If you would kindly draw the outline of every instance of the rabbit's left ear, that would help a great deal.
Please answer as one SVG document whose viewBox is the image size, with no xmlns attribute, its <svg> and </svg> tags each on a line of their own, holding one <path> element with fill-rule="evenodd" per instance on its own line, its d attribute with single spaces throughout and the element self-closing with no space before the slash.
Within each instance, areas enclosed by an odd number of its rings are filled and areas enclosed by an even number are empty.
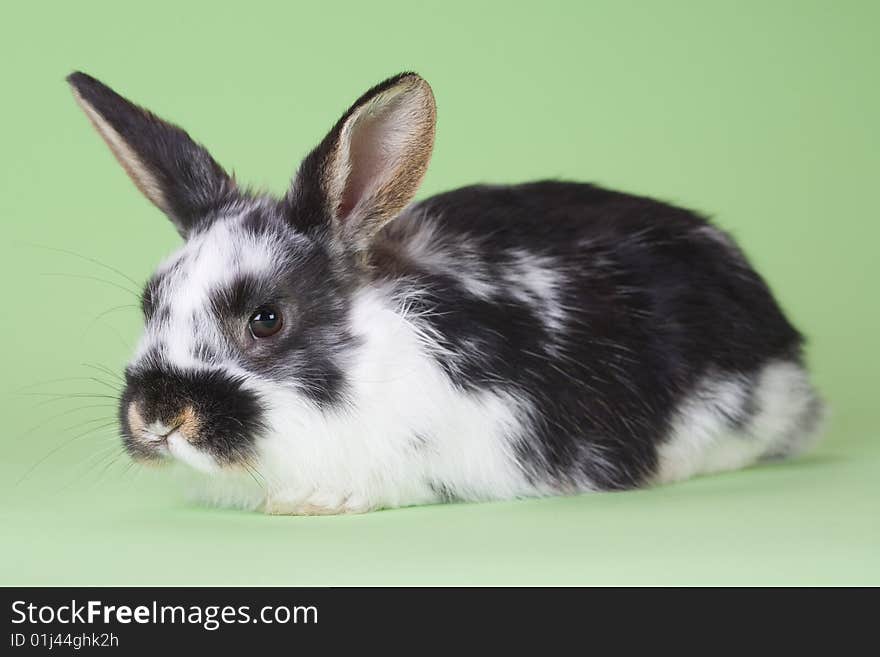
<svg viewBox="0 0 880 657">
<path fill-rule="evenodd" d="M 127 100 L 99 81 L 84 73 L 76 72 L 67 77 L 76 100 L 128 175 L 143 194 L 169 217 L 184 237 L 213 210 L 229 199 L 236 190 L 232 179 L 201 145 L 192 140 L 184 130 L 159 118 L 143 108 Z"/>
<path fill-rule="evenodd" d="M 372 88 L 353 104 L 316 149 L 303 161 L 286 199 L 290 220 L 301 229 L 330 228 L 333 237 L 346 252 L 357 253 L 365 251 L 371 239 L 385 223 L 393 219 L 412 200 L 426 172 L 433 148 L 436 118 L 434 95 L 426 81 L 414 73 L 404 73 L 387 80 Z"/>
</svg>

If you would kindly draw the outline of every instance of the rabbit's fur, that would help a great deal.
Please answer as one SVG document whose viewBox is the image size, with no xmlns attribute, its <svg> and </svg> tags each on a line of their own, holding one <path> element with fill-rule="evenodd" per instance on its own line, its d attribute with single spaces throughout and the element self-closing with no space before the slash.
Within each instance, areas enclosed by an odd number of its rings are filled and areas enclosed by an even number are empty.
<svg viewBox="0 0 880 657">
<path fill-rule="evenodd" d="M 435 102 L 428 84 L 415 74 L 400 74 L 364 93 L 302 164 L 287 195 L 280 199 L 240 189 L 213 158 L 180 129 L 137 107 L 84 73 L 68 77 L 78 101 L 134 182 L 174 223 L 186 241 L 151 277 L 143 294 L 146 331 L 128 368 L 120 413 L 123 441 L 133 457 L 145 461 L 179 460 L 200 474 L 203 494 L 211 500 L 285 514 L 341 513 L 452 500 L 485 500 L 642 487 L 798 453 L 816 437 L 823 409 L 802 364 L 801 339 L 733 240 L 698 214 L 660 202 L 584 184 L 553 182 L 463 188 L 410 204 L 428 164 L 434 137 Z"/>
</svg>

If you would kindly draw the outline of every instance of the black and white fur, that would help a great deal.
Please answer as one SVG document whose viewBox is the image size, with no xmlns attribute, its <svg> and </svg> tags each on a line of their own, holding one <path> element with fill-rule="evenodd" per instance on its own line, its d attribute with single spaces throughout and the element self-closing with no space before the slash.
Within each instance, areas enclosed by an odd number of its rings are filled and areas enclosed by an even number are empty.
<svg viewBox="0 0 880 657">
<path fill-rule="evenodd" d="M 431 89 L 417 74 L 399 74 L 363 94 L 302 164 L 284 199 L 244 191 L 188 134 L 127 101 L 85 73 L 68 77 L 77 100 L 134 182 L 173 221 L 186 242 L 151 276 L 143 296 L 146 332 L 128 368 L 120 412 L 123 440 L 132 456 L 143 461 L 179 460 L 204 474 L 205 494 L 214 501 L 291 514 L 338 513 L 453 500 L 485 500 L 636 488 L 734 468 L 801 452 L 812 444 L 824 412 L 802 362 L 802 338 L 784 316 L 767 286 L 729 236 L 692 211 L 591 185 L 549 181 L 511 186 L 471 186 L 409 205 L 427 166 L 434 137 L 435 111 Z M 286 323 L 275 337 L 258 340 L 246 331 L 253 309 L 270 302 L 281 309 Z"/>
</svg>

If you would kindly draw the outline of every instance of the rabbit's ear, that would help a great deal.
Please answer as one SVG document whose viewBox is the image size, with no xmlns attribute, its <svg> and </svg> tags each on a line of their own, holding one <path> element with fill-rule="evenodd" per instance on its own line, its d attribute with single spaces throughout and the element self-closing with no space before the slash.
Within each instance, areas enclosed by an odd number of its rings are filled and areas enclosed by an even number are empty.
<svg viewBox="0 0 880 657">
<path fill-rule="evenodd" d="M 428 83 L 415 73 L 404 73 L 384 81 L 370 90 L 354 103 L 316 149 L 303 161 L 287 197 L 288 210 L 292 223 L 306 230 L 329 225 L 333 236 L 345 251 L 356 253 L 365 251 L 371 239 L 384 224 L 394 218 L 412 199 L 427 169 L 433 146 L 435 127 L 435 106 L 433 94 Z"/>
<path fill-rule="evenodd" d="M 81 72 L 75 72 L 67 78 L 78 103 L 131 179 L 140 190 L 153 204 L 166 213 L 184 237 L 209 213 L 231 197 L 235 188 L 234 182 L 204 148 L 192 140 L 181 128 L 160 119 L 148 111 L 130 102 L 99 81 Z"/>
</svg>

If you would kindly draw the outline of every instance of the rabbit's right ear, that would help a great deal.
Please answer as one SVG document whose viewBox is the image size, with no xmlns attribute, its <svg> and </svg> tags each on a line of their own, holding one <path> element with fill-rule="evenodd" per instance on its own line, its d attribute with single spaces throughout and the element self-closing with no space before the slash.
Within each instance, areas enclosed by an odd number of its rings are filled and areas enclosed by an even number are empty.
<svg viewBox="0 0 880 657">
<path fill-rule="evenodd" d="M 67 77 L 76 100 L 123 168 L 141 192 L 169 217 L 184 237 L 213 210 L 229 200 L 236 190 L 232 179 L 202 146 L 193 141 L 182 129 L 157 117 L 145 109 L 130 102 L 99 81 L 84 73 L 76 72 Z"/>
<path fill-rule="evenodd" d="M 328 230 L 339 250 L 357 255 L 365 253 L 372 238 L 384 224 L 393 219 L 412 199 L 426 171 L 433 147 L 435 127 L 435 105 L 432 91 L 426 81 L 414 73 L 403 73 L 387 80 L 369 90 L 351 106 L 321 143 L 302 163 L 286 199 L 287 209 L 291 223 L 304 230 Z"/>
</svg>

